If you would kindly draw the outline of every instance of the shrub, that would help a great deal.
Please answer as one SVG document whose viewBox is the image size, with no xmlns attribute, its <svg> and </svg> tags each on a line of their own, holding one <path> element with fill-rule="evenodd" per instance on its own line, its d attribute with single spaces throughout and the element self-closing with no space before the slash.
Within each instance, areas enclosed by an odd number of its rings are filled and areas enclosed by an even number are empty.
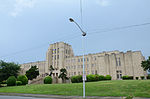
<svg viewBox="0 0 150 99">
<path fill-rule="evenodd" d="M 48 76 L 44 78 L 44 84 L 51 84 L 52 82 L 52 78 L 49 76 Z"/>
<path fill-rule="evenodd" d="M 148 74 L 147 79 L 150 79 L 150 75 L 149 76 Z"/>
<path fill-rule="evenodd" d="M 144 78 L 144 76 L 141 76 L 142 81 Z"/>
<path fill-rule="evenodd" d="M 99 78 L 100 82 L 102 80 L 105 80 L 105 77 L 102 75 L 100 75 Z"/>
<path fill-rule="evenodd" d="M 95 75 L 91 74 L 86 76 L 87 78 L 87 82 L 97 81 L 96 80 L 96 79 Z"/>
<path fill-rule="evenodd" d="M 22 82 L 20 81 L 16 81 L 16 85 L 18 86 L 22 85 Z"/>
<path fill-rule="evenodd" d="M 2 81 L 1 84 L 7 84 L 7 82 L 6 81 Z"/>
<path fill-rule="evenodd" d="M 140 77 L 136 77 L 136 80 L 140 79 L 138 78 Z"/>
<path fill-rule="evenodd" d="M 17 77 L 17 81 L 21 81 L 22 83 L 22 85 L 24 85 L 28 84 L 28 77 L 27 79 L 26 75 L 20 75 Z"/>
<path fill-rule="evenodd" d="M 77 83 L 82 82 L 82 75 L 77 75 L 79 76 L 72 76 L 71 79 L 72 84 L 73 83 Z"/>
<path fill-rule="evenodd" d="M 105 78 L 105 80 L 111 80 L 111 76 L 109 75 L 107 75 L 103 78 Z"/>
<path fill-rule="evenodd" d="M 7 80 L 7 86 L 15 86 L 16 84 L 16 80 L 15 76 L 10 76 Z"/>
<path fill-rule="evenodd" d="M 129 80 L 133 79 L 133 76 L 126 76 L 128 75 L 124 76 L 121 78 L 124 80 Z"/>
</svg>

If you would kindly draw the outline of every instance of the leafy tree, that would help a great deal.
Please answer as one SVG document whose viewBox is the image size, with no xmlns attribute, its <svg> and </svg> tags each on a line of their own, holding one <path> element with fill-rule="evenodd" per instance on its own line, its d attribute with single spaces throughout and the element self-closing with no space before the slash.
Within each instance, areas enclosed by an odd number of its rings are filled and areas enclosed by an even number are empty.
<svg viewBox="0 0 150 99">
<path fill-rule="evenodd" d="M 51 76 L 54 70 L 53 66 L 51 64 L 50 69 L 49 67 L 50 72 L 49 76 Z"/>
<path fill-rule="evenodd" d="M 38 76 L 39 75 L 39 71 L 36 65 L 35 66 L 31 66 L 31 67 L 28 71 L 27 70 L 25 75 L 27 76 L 28 80 L 32 80 Z"/>
<path fill-rule="evenodd" d="M 20 65 L 16 64 L 13 62 L 8 62 L 0 61 L 0 82 L 6 80 L 11 76 L 13 76 L 17 77 L 19 73 L 20 69 Z"/>
<path fill-rule="evenodd" d="M 147 60 L 143 61 L 142 61 L 141 65 L 146 72 L 147 69 L 150 73 L 150 55 L 149 58 Z"/>
<path fill-rule="evenodd" d="M 63 69 L 60 69 L 60 74 L 58 78 L 61 78 L 63 83 L 68 79 L 67 74 L 67 70 L 65 68 L 61 68 Z"/>
</svg>

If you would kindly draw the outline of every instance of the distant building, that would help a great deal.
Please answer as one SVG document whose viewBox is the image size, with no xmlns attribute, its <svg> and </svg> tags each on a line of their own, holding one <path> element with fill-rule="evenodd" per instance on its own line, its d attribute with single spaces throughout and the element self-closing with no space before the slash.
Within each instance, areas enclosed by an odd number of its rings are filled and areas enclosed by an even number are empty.
<svg viewBox="0 0 150 99">
<path fill-rule="evenodd" d="M 49 74 L 49 67 L 52 65 L 55 69 L 53 73 L 53 77 L 57 78 L 59 76 L 61 67 L 62 68 L 66 68 L 68 73 L 69 78 L 70 77 L 76 75 L 82 75 L 83 67 L 83 62 L 84 61 L 85 65 L 85 73 L 86 75 L 91 74 L 107 75 L 111 75 L 113 80 L 121 79 L 122 76 L 127 75 L 135 77 L 138 77 L 147 75 L 146 73 L 141 66 L 141 62 L 144 60 L 144 56 L 142 55 L 141 51 L 127 51 L 126 53 L 117 51 L 104 52 L 100 53 L 92 54 L 85 55 L 84 60 L 83 61 L 83 58 L 83 56 L 74 56 L 73 50 L 71 46 L 63 42 L 56 42 L 58 43 L 51 44 L 46 54 L 46 61 L 28 63 L 24 64 L 21 65 L 22 70 L 22 74 L 23 73 L 31 67 L 31 65 L 35 65 L 39 68 L 40 74 L 41 75 L 47 73 Z"/>
</svg>

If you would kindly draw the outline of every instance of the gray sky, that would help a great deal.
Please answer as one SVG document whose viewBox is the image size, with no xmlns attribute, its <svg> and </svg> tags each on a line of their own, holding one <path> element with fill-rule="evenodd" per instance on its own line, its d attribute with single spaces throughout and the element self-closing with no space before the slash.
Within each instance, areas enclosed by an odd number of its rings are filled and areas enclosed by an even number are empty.
<svg viewBox="0 0 150 99">
<path fill-rule="evenodd" d="M 0 0 L 0 56 L 0 60 L 17 62 L 18 63 L 24 63 L 45 60 L 46 56 L 46 52 L 50 44 L 56 42 L 63 41 L 72 45 L 75 55 L 81 55 L 82 53 L 81 38 L 79 29 L 72 23 L 70 23 L 68 19 L 71 17 L 77 22 L 81 25 L 80 6 L 80 0 Z M 128 50 L 132 50 L 134 51 L 141 50 L 145 57 L 150 56 L 150 25 L 141 26 L 112 31 L 106 32 L 101 32 L 103 31 L 118 27 L 122 27 L 126 26 L 131 25 L 141 24 L 150 22 L 150 0 L 83 0 L 83 29 L 88 33 L 85 42 L 85 54 L 92 53 L 96 53 L 106 51 L 110 51 L 117 50 L 126 52 Z"/>
</svg>

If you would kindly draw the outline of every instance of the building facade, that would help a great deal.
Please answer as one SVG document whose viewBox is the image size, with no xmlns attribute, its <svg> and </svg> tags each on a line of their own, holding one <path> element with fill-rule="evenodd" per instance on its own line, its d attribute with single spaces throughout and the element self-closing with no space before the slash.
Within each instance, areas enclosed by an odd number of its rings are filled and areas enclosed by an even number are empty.
<svg viewBox="0 0 150 99">
<path fill-rule="evenodd" d="M 54 69 L 55 69 L 53 73 L 53 77 L 57 78 L 59 76 L 61 67 L 62 68 L 66 68 L 68 77 L 74 76 L 77 75 L 82 75 L 83 73 L 83 61 L 84 61 L 85 69 L 85 73 L 86 75 L 91 74 L 107 75 L 111 75 L 113 80 L 121 79 L 122 76 L 127 75 L 135 77 L 145 76 L 147 75 L 146 73 L 141 66 L 141 62 L 144 60 L 144 56 L 142 55 L 141 51 L 128 51 L 124 53 L 124 52 L 115 51 L 105 52 L 93 54 L 89 54 L 84 56 L 84 58 L 83 60 L 83 56 L 74 56 L 73 50 L 71 46 L 72 45 L 67 44 L 63 42 L 56 42 L 58 43 L 51 44 L 46 54 L 46 61 L 36 62 L 35 62 L 24 64 L 21 65 L 22 70 L 22 74 L 23 73 L 31 67 L 31 65 L 37 65 L 37 66 L 39 69 L 41 75 L 47 73 L 49 74 L 49 67 L 52 65 Z"/>
</svg>

